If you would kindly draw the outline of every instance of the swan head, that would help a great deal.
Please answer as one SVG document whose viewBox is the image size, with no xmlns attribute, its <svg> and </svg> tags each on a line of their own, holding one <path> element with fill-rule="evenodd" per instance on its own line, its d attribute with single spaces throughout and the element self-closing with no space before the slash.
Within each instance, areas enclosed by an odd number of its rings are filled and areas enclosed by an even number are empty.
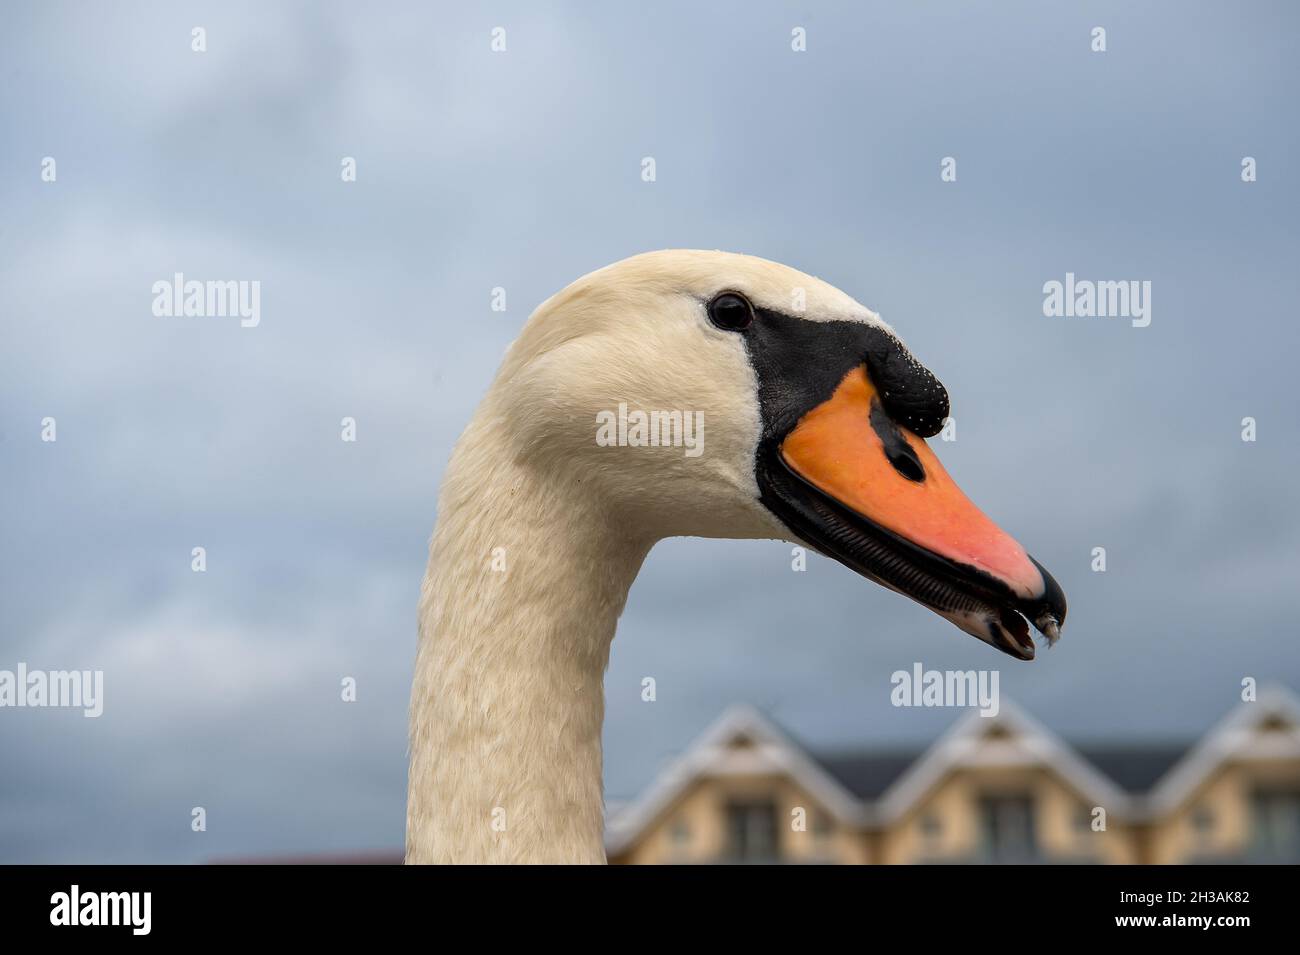
<svg viewBox="0 0 1300 955">
<path fill-rule="evenodd" d="M 774 537 L 801 542 L 942 615 L 964 631 L 1019 659 L 1035 657 L 1029 622 L 1054 643 L 1067 610 L 1064 595 L 1052 576 L 960 492 L 924 439 L 939 434 L 950 411 L 947 391 L 878 316 L 832 285 L 791 268 L 759 258 L 721 252 L 673 250 L 639 255 L 591 273 L 542 303 L 509 351 L 492 394 L 490 414 L 506 424 L 517 459 L 576 489 L 627 534 L 653 540 L 671 536 Z"/>
</svg>

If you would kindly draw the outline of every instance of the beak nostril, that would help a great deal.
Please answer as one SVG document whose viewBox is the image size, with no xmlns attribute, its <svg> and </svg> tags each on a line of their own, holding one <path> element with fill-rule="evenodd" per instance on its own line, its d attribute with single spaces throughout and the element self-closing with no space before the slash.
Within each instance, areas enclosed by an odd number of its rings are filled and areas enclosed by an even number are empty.
<svg viewBox="0 0 1300 955">
<path fill-rule="evenodd" d="M 923 467 L 909 447 L 907 453 L 893 454 L 889 455 L 890 462 L 899 473 L 906 478 L 915 482 L 920 483 L 924 481 L 926 476 Z"/>
<path fill-rule="evenodd" d="M 873 398 L 870 405 L 869 416 L 870 424 L 882 443 L 885 455 L 895 470 L 905 478 L 917 483 L 925 482 L 926 474 L 925 469 L 916 453 L 884 409 L 881 403 Z"/>
</svg>

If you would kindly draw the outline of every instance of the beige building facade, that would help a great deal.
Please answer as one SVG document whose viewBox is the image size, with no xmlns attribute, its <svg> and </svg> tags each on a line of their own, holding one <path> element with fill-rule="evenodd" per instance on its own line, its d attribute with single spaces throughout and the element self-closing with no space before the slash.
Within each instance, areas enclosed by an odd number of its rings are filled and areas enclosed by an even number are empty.
<svg viewBox="0 0 1300 955">
<path fill-rule="evenodd" d="M 731 707 L 635 800 L 609 812 L 607 843 L 611 862 L 629 864 L 788 863 L 884 864 L 1026 862 L 1105 864 L 1225 862 L 1300 862 L 1300 704 L 1288 690 L 1266 690 L 1253 702 L 1242 702 L 1192 747 L 1074 747 L 1006 701 L 995 718 L 967 714 L 926 751 L 820 755 L 809 752 L 756 710 L 746 706 Z"/>
</svg>

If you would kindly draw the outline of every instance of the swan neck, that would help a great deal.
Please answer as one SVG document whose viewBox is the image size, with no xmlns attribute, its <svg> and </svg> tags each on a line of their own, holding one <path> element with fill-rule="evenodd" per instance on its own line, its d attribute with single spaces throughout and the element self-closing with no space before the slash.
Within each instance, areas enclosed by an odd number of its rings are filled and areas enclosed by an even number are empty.
<svg viewBox="0 0 1300 955">
<path fill-rule="evenodd" d="M 649 545 L 623 538 L 606 510 L 571 477 L 511 461 L 509 452 L 472 426 L 457 448 L 445 478 L 420 606 L 420 634 L 411 705 L 411 759 L 408 786 L 407 862 L 604 862 L 601 733 L 603 718 L 603 678 L 617 619 Z"/>
</svg>

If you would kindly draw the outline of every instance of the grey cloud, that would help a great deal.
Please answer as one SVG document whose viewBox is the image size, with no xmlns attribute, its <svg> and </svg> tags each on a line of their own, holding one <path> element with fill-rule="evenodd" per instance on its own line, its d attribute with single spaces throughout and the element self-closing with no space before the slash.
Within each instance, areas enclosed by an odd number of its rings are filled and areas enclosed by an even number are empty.
<svg viewBox="0 0 1300 955">
<path fill-rule="evenodd" d="M 792 574 L 785 544 L 670 540 L 655 549 L 630 598 L 608 671 L 607 782 L 611 796 L 627 796 L 731 701 L 751 700 L 819 746 L 926 741 L 952 716 L 888 706 L 888 673 L 912 665 L 1001 668 L 1003 692 L 1068 736 L 1192 737 L 1225 710 L 1244 674 L 1300 686 L 1290 594 L 1297 570 L 1293 369 L 1296 182 L 1284 165 L 1296 153 L 1294 8 L 1270 3 L 1229 24 L 1214 5 L 1159 3 L 1061 12 L 1029 2 L 937 13 L 900 6 L 661 5 L 482 11 L 409 5 L 32 6 L 3 13 L 0 274 L 0 566 L 5 612 L 0 665 L 105 666 L 109 709 L 99 722 L 59 711 L 0 712 L 0 860 L 144 861 L 401 845 L 407 698 L 418 586 L 445 456 L 530 309 L 576 276 L 636 251 L 669 246 L 737 249 L 818 273 L 883 314 L 952 391 L 960 439 L 935 447 L 965 490 L 1058 574 L 1072 602 L 1064 641 L 1031 665 L 1013 666 L 932 615 L 820 558 Z M 149 287 L 172 273 L 263 281 L 261 327 L 153 318 Z M 1153 281 L 1153 324 L 1043 318 L 1041 285 L 1065 274 Z M 1086 51 L 1094 19 L 1110 28 L 1111 52 Z M 343 415 L 357 417 L 362 440 L 344 449 L 337 434 Z M 511 52 L 489 55 L 487 30 L 501 21 Z M 338 701 L 340 675 L 358 675 L 361 700 Z M 788 52 L 794 23 L 809 27 L 809 53 Z M 209 573 L 189 572 L 190 547 L 209 547 Z M 1259 158 L 1260 182 L 1239 182 L 1241 156 Z M 43 415 L 59 419 L 57 445 L 36 439 Z M 209 808 L 209 832 L 189 832 L 191 806 Z M 193 25 L 209 28 L 209 53 L 189 52 Z M 357 156 L 359 182 L 339 183 L 339 160 Z M 939 183 L 939 159 L 958 157 L 958 182 Z M 1259 418 L 1258 443 L 1237 439 L 1242 416 Z M 36 177 L 44 155 L 59 160 L 57 185 Z M 1092 574 L 1089 552 L 1107 546 L 1110 571 Z M 658 182 L 639 182 L 643 155 L 657 157 Z M 659 702 L 640 702 L 644 675 L 657 677 Z M 487 307 L 495 285 L 509 290 L 505 315 Z"/>
</svg>

